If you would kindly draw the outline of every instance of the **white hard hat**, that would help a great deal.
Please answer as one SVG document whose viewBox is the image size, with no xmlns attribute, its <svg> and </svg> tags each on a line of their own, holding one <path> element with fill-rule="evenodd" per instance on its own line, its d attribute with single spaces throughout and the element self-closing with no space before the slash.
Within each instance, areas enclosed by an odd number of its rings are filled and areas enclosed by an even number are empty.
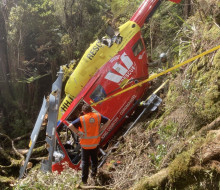
<svg viewBox="0 0 220 190">
<path fill-rule="evenodd" d="M 167 57 L 166 53 L 161 53 L 160 56 L 160 58 L 166 58 Z"/>
</svg>

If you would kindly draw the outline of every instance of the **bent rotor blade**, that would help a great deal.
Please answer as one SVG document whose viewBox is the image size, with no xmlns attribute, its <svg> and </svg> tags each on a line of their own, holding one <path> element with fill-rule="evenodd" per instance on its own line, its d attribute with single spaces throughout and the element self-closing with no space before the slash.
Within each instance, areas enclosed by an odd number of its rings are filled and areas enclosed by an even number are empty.
<svg viewBox="0 0 220 190">
<path fill-rule="evenodd" d="M 19 179 L 21 179 L 24 175 L 27 165 L 31 155 L 36 142 L 38 137 L 43 120 L 48 109 L 48 105 L 49 106 L 47 101 L 46 101 L 45 97 L 44 97 L 42 106 L 40 111 L 36 122 L 33 130 L 31 136 L 31 138 L 29 146 L 30 148 L 27 154 L 27 156 L 25 162 L 23 166 L 21 166 L 19 173 Z"/>
<path fill-rule="evenodd" d="M 45 141 L 47 142 L 48 146 L 47 151 L 48 149 L 48 158 L 47 160 L 43 160 L 41 164 L 41 170 L 45 172 L 51 172 L 53 157 L 54 150 L 55 144 L 55 130 L 57 125 L 57 121 L 59 108 L 61 96 L 62 84 L 63 72 L 61 68 L 57 79 L 53 84 L 52 88 L 52 92 L 49 97 L 49 101 L 48 118 L 48 122 L 46 132 L 46 137 Z"/>
</svg>

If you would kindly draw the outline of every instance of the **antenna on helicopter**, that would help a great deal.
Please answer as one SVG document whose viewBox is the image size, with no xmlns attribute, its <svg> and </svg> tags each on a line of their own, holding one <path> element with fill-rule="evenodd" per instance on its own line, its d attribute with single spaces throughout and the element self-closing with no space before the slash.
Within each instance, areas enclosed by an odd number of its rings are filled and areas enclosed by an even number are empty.
<svg viewBox="0 0 220 190">
<path fill-rule="evenodd" d="M 111 25 L 108 25 L 107 30 L 106 28 L 105 32 L 110 38 L 113 38 L 115 36 L 115 32 Z"/>
</svg>

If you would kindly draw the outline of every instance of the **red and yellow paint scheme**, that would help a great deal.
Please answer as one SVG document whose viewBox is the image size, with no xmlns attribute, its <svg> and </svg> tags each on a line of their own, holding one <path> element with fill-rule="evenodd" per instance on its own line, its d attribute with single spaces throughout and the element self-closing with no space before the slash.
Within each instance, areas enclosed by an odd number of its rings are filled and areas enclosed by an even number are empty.
<svg viewBox="0 0 220 190">
<path fill-rule="evenodd" d="M 91 104 L 99 101 L 113 94 L 119 92 L 124 86 L 128 87 L 147 78 L 148 78 L 148 70 L 146 50 L 143 39 L 142 39 L 140 30 L 146 21 L 151 17 L 153 13 L 162 1 L 163 0 L 144 0 L 130 20 L 121 26 L 119 28 L 119 34 L 115 35 L 108 39 L 96 40 L 87 50 L 68 81 L 65 89 L 66 97 L 60 106 L 59 121 L 56 130 L 57 143 L 54 154 L 55 160 L 52 166 L 52 171 L 62 171 L 66 164 L 73 169 L 80 169 L 81 158 L 80 157 L 81 152 L 78 137 L 64 126 L 79 117 L 82 105 L 85 103 Z M 143 85 L 126 92 L 116 97 L 103 102 L 93 107 L 94 111 L 98 112 L 103 115 L 109 118 L 111 122 L 104 132 L 101 135 L 101 140 L 100 147 L 103 147 L 115 133 L 123 123 L 126 117 L 130 115 L 148 88 L 149 84 L 143 84 Z M 178 3 L 182 0 L 169 0 Z"/>
</svg>

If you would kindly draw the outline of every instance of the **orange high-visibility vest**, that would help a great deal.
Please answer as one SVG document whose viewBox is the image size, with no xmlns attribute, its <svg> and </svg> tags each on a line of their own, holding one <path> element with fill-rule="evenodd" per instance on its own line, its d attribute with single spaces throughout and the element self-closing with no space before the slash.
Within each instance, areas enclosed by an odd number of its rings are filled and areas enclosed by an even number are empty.
<svg viewBox="0 0 220 190">
<path fill-rule="evenodd" d="M 99 113 L 95 113 L 91 112 L 86 114 L 85 115 L 80 117 L 81 126 L 83 127 L 79 128 L 79 131 L 83 132 L 85 134 L 80 140 L 81 147 L 85 149 L 93 149 L 97 147 L 100 141 L 100 130 L 101 116 Z"/>
</svg>

